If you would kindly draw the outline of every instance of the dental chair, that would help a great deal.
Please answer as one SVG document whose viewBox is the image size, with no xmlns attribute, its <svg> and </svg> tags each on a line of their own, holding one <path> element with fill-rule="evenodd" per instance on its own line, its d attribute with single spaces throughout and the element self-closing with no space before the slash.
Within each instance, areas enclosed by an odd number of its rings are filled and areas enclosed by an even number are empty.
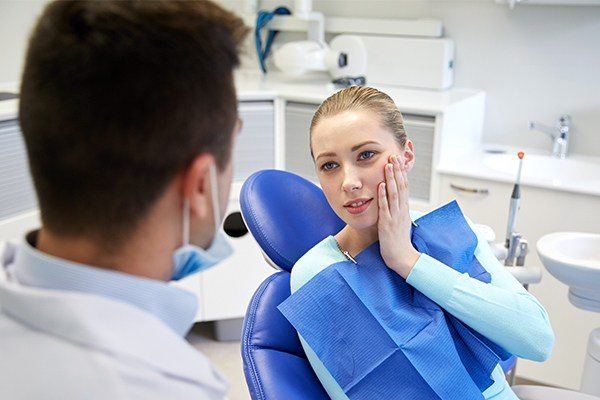
<svg viewBox="0 0 600 400">
<path fill-rule="evenodd" d="M 280 271 L 267 278 L 259 287 L 250 301 L 244 321 L 242 335 L 242 354 L 244 374 L 252 399 L 257 400 L 329 399 L 313 370 L 304 352 L 294 328 L 276 307 L 290 295 L 290 272 L 296 261 L 310 249 L 329 235 L 334 235 L 343 228 L 344 223 L 332 210 L 320 188 L 304 178 L 285 171 L 275 170 L 262 170 L 249 177 L 243 185 L 240 196 L 241 211 L 245 224 L 261 248 L 266 261 Z M 501 365 L 505 372 L 513 369 L 517 359 L 513 357 Z"/>
</svg>

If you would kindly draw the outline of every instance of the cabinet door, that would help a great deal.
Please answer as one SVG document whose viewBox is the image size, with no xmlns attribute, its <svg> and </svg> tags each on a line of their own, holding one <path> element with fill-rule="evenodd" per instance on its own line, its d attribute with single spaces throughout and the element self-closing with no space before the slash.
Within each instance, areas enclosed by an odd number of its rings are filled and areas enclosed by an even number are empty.
<svg viewBox="0 0 600 400">
<path fill-rule="evenodd" d="M 37 212 L 37 201 L 28 166 L 26 151 L 18 122 L 15 118 L 14 120 L 0 121 L 0 240 L 20 240 L 25 232 L 39 226 L 39 216 Z"/>
<path fill-rule="evenodd" d="M 483 180 L 453 176 L 444 175 L 441 180 L 440 200 L 441 204 L 445 204 L 456 199 L 464 214 L 474 222 L 487 225 L 493 228 L 499 241 L 504 238 L 508 215 L 509 200 L 511 195 L 512 188 L 510 184 L 494 182 Z"/>
<path fill-rule="evenodd" d="M 316 174 L 314 163 L 310 154 L 310 140 L 309 131 L 312 118 L 318 107 L 318 105 L 289 102 L 286 106 L 285 119 L 286 132 L 285 133 L 285 169 L 314 182 L 318 181 Z"/>
<path fill-rule="evenodd" d="M 238 109 L 238 112 L 243 122 L 243 126 L 241 131 L 237 138 L 233 152 L 233 182 L 244 182 L 252 173 L 262 169 L 267 169 L 274 168 L 275 162 L 274 125 L 274 108 L 272 102 L 241 102 Z"/>
<path fill-rule="evenodd" d="M 413 168 L 408 175 L 410 184 L 410 199 L 419 201 L 429 202 L 431 193 L 433 154 L 434 142 L 435 121 L 433 117 L 426 117 L 408 114 L 404 114 L 404 124 L 408 137 L 414 143 L 415 157 L 416 161 Z"/>
</svg>

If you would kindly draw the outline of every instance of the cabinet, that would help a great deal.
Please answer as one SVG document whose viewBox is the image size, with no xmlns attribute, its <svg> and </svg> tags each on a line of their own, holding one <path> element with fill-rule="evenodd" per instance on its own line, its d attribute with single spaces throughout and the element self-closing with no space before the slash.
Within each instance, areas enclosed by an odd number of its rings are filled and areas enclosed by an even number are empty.
<svg viewBox="0 0 600 400">
<path fill-rule="evenodd" d="M 310 136 L 309 131 L 312 118 L 319 105 L 290 102 L 286 103 L 285 116 L 285 169 L 314 182 L 318 182 L 314 163 L 310 153 Z"/>
<path fill-rule="evenodd" d="M 26 151 L 18 122 L 15 116 L 8 119 L 0 121 L 0 240 L 8 240 L 19 241 L 27 231 L 40 225 L 40 218 L 37 209 L 37 201 L 28 165 Z"/>
<path fill-rule="evenodd" d="M 600 315 L 575 308 L 567 301 L 568 287 L 543 270 L 542 282 L 530 287 L 531 292 L 538 298 L 548 311 L 556 337 L 556 342 L 550 359 L 542 364 L 520 359 L 517 369 L 517 374 L 525 378 L 574 389 L 579 387 L 588 336 L 593 329 L 600 325 Z M 600 198 L 591 196 L 525 186 L 521 187 L 521 206 L 517 219 L 517 229 L 530 242 L 530 252 L 527 258 L 527 264 L 542 265 L 535 249 L 536 242 L 545 234 L 558 231 L 571 231 L 598 232 L 600 225 Z M 512 184 L 443 174 L 440 178 L 440 199 L 443 204 L 456 199 L 466 216 L 476 222 L 491 226 L 496 233 L 498 242 L 503 240 L 505 235 Z"/>
<path fill-rule="evenodd" d="M 0 121 L 0 220 L 9 218 L 36 207 L 37 203 L 32 181 L 30 176 L 25 148 L 19 125 L 16 119 Z"/>
<path fill-rule="evenodd" d="M 238 108 L 238 113 L 242 121 L 242 129 L 237 138 L 233 152 L 233 183 L 242 183 L 254 172 L 263 169 L 274 168 L 275 164 L 274 110 L 273 102 L 240 102 Z"/>
</svg>

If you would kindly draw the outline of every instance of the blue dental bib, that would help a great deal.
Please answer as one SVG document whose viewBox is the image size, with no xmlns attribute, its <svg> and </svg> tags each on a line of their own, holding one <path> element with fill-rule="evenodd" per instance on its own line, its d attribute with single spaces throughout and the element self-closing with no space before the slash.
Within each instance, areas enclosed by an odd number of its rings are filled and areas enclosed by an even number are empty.
<svg viewBox="0 0 600 400">
<path fill-rule="evenodd" d="M 491 373 L 500 361 L 508 359 L 510 354 L 454 317 L 409 284 L 400 276 L 384 264 L 377 241 L 355 257 L 357 264 L 350 261 L 334 263 L 323 270 L 279 305 L 279 309 L 307 343 L 350 399 L 454 399 L 459 400 L 483 398 L 482 392 L 492 384 Z M 416 220 L 411 233 L 411 239 L 415 248 L 460 272 L 486 283 L 491 282 L 491 277 L 473 255 L 477 245 L 477 238 L 454 201 Z"/>
</svg>

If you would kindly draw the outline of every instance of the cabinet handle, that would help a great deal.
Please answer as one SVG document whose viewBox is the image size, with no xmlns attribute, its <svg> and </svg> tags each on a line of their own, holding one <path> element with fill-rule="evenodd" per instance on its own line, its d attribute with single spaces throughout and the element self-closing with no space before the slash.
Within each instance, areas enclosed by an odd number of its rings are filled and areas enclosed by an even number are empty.
<svg viewBox="0 0 600 400">
<path fill-rule="evenodd" d="M 450 186 L 453 189 L 457 191 L 462 192 L 474 194 L 488 195 L 489 193 L 489 189 L 468 188 L 463 186 L 458 185 L 451 183 Z"/>
</svg>

